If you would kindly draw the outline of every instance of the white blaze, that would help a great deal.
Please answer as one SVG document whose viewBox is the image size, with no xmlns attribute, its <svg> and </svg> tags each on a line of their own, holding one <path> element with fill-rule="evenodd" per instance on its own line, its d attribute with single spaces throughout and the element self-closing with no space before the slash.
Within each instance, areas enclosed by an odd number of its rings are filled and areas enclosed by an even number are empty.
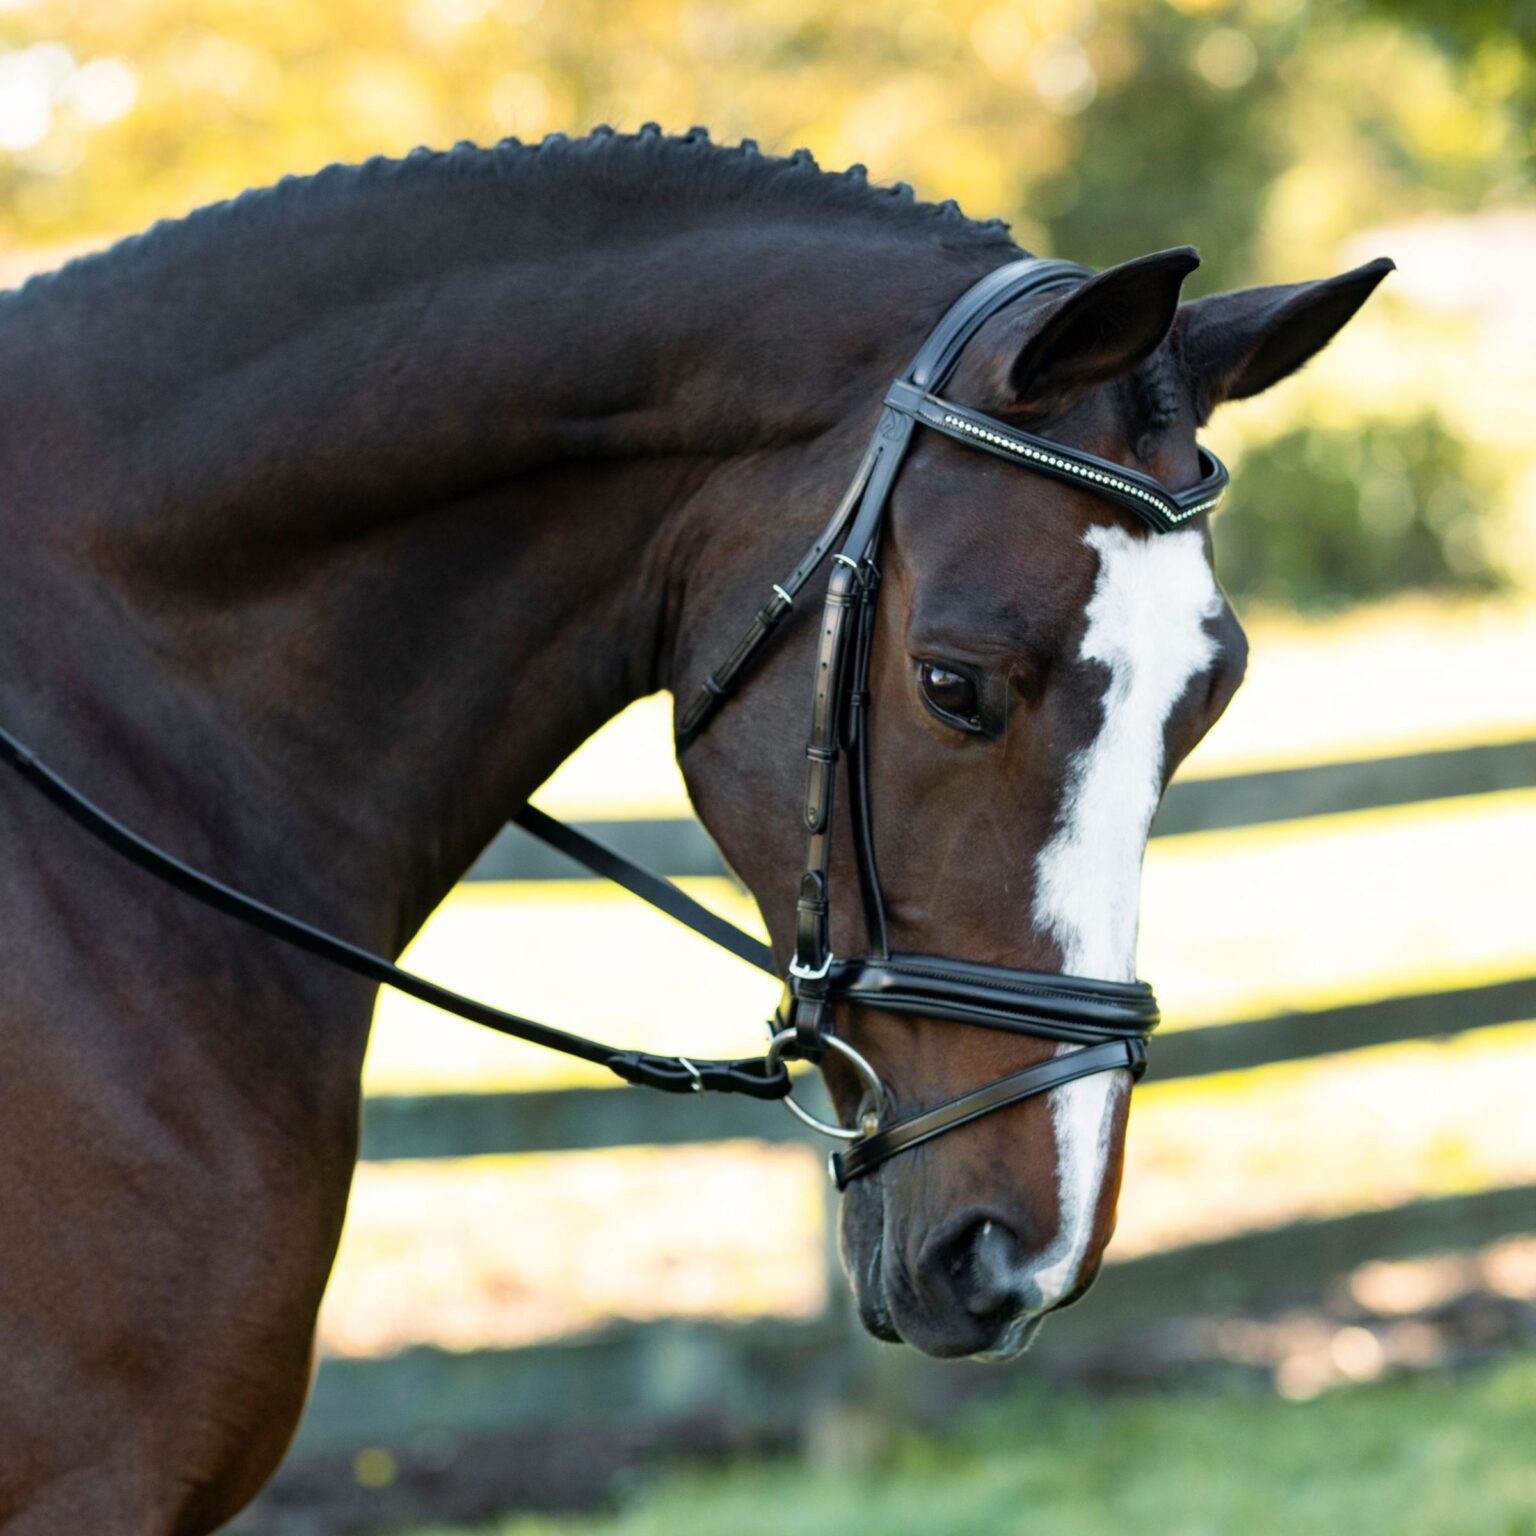
<svg viewBox="0 0 1536 1536">
<path fill-rule="evenodd" d="M 1198 529 L 1138 538 L 1117 527 L 1093 527 L 1083 541 L 1099 553 L 1099 568 L 1079 657 L 1102 664 L 1109 673 L 1099 734 L 1071 760 L 1057 830 L 1038 856 L 1034 919 L 1059 944 L 1065 973 L 1126 982 L 1134 978 L 1141 864 L 1162 779 L 1165 723 L 1187 686 L 1214 658 L 1215 644 L 1203 625 L 1220 612 L 1221 602 Z M 1046 1307 L 1073 1284 L 1087 1248 L 1108 1154 L 1113 1108 L 1129 1084 L 1126 1072 L 1101 1073 L 1064 1086 L 1050 1095 L 1058 1153 L 1059 1231 L 1030 1277 Z"/>
</svg>

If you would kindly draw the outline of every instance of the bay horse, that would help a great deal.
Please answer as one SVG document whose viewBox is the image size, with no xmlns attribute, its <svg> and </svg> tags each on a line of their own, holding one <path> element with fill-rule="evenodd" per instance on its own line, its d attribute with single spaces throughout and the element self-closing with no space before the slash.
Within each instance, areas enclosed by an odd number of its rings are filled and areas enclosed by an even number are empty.
<svg viewBox="0 0 1536 1536">
<path fill-rule="evenodd" d="M 193 213 L 0 296 L 0 719 L 121 819 L 197 866 L 372 948 L 396 954 L 504 821 L 576 746 L 630 701 L 662 688 L 689 699 L 766 587 L 826 520 L 900 364 L 960 292 L 1020 253 L 1005 229 L 814 164 L 647 129 L 338 166 Z M 360 1073 L 375 989 L 153 884 L 11 781 L 1 789 L 0 1076 L 7 1088 L 0 1204 L 0 1528 L 9 1536 L 195 1536 L 232 1517 L 280 1461 L 307 1394 L 316 1313 L 338 1240 L 357 1146 Z M 1125 981 L 1133 978 L 1140 858 L 1160 791 L 1239 686 L 1246 642 L 1213 574 L 1206 517 L 1158 538 L 1103 500 L 920 433 L 891 499 L 870 665 L 872 802 L 891 934 L 914 951 Z M 1009 1355 L 1091 1282 L 1114 1224 L 1129 1074 L 1115 1071 L 1021 1103 L 893 1161 L 847 1193 L 840 1242 L 861 1316 L 872 1333 L 939 1355 Z M 1003 309 L 966 346 L 948 393 L 956 400 L 1179 488 L 1198 476 L 1195 430 L 1219 403 L 1256 394 L 1301 366 L 1349 319 L 1390 266 L 1179 302 L 1192 251 L 1146 256 Z M 800 814 L 804 697 L 816 625 L 792 621 L 749 685 L 681 757 L 696 810 L 761 905 L 780 963 L 792 952 L 798 845 L 776 831 Z M 839 1025 L 903 1103 L 923 1105 L 1050 1057 L 1052 1044 L 867 1011 Z M 832 1062 L 827 1079 L 842 1114 L 856 1113 L 856 1084 Z M 833 945 L 856 946 L 846 905 L 833 915 Z M 832 851 L 832 880 L 850 879 L 846 835 Z"/>
</svg>

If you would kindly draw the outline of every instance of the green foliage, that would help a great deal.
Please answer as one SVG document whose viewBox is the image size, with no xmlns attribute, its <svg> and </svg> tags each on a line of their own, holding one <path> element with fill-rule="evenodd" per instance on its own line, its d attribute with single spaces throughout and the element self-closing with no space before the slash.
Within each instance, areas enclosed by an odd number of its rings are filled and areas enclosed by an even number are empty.
<svg viewBox="0 0 1536 1536">
<path fill-rule="evenodd" d="M 1271 23 L 1251 32 L 1196 23 L 1166 5 L 1147 5 L 1125 15 L 1136 67 L 1102 82 L 1069 161 L 1033 191 L 1025 206 L 1044 209 L 1054 249 L 1094 265 L 1108 265 L 1140 252 L 1194 240 L 1205 259 L 1199 285 L 1204 291 L 1238 286 L 1266 264 L 1256 246 L 1268 193 L 1290 154 L 1283 123 L 1286 83 L 1274 60 L 1304 41 L 1292 23 Z M 1201 68 L 1202 61 L 1223 83 L 1214 83 Z"/>
<path fill-rule="evenodd" d="M 1250 448 L 1235 471 L 1231 503 L 1218 520 L 1215 532 L 1216 563 L 1224 586 L 1234 595 L 1300 608 L 1330 605 L 1413 589 L 1492 590 L 1501 584 L 1501 574 L 1483 544 L 1484 514 L 1498 496 L 1464 444 L 1433 414 L 1406 422 L 1374 420 L 1342 430 L 1320 425 L 1300 428 Z"/>
<path fill-rule="evenodd" d="M 1507 96 L 1512 117 L 1523 132 L 1526 154 L 1536 154 L 1536 0 L 1354 0 L 1359 9 L 1397 26 L 1408 25 L 1432 41 L 1435 46 L 1473 75 L 1492 70 L 1508 80 Z"/>
<path fill-rule="evenodd" d="M 1526 1355 L 1485 1374 L 1458 1379 L 1417 1378 L 1345 1391 L 1305 1404 L 1214 1393 L 1059 1401 L 1039 1392 L 1019 1396 L 951 1439 L 909 1439 L 876 1468 L 813 1471 L 785 1463 L 665 1481 L 640 1496 L 621 1517 L 591 1521 L 522 1519 L 497 1529 L 497 1536 L 841 1536 L 875 1530 L 886 1536 L 1120 1536 L 1126 1532 L 1207 1536 L 1536 1536 L 1536 1466 L 1529 1453 L 1536 1408 L 1536 1358 Z"/>
</svg>

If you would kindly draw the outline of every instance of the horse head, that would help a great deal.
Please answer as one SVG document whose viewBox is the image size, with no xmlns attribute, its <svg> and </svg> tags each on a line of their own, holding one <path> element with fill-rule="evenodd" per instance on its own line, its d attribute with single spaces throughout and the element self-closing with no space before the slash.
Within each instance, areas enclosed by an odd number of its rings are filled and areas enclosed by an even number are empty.
<svg viewBox="0 0 1536 1536">
<path fill-rule="evenodd" d="M 1378 262 L 1325 281 L 1228 293 L 1180 304 L 1180 285 L 1199 259 L 1185 247 L 1059 282 L 1000 306 L 959 343 L 944 402 L 893 389 L 865 471 L 910 408 L 919 424 L 892 479 L 877 539 L 831 577 L 832 589 L 868 603 L 868 636 L 851 660 L 832 639 L 842 620 L 837 598 L 744 694 L 683 758 L 700 812 L 763 906 L 780 959 L 793 962 L 789 1014 L 814 1004 L 823 1035 L 800 1024 L 781 1038 L 814 1045 L 844 1124 L 927 1126 L 938 1106 L 979 1104 L 978 1085 L 1009 1083 L 1078 1047 L 1044 1031 L 968 1027 L 964 1011 L 848 994 L 820 981 L 842 955 L 942 957 L 923 972 L 938 991 L 976 985 L 1098 1005 L 1134 980 L 1141 861 L 1153 816 L 1170 776 L 1225 709 L 1243 678 L 1247 641 L 1214 572 L 1206 498 L 1158 519 L 1128 511 L 1127 498 L 1211 483 L 1217 465 L 1195 436 L 1219 403 L 1257 394 L 1298 368 L 1347 321 L 1390 267 Z M 1115 1223 L 1132 1075 L 1129 1064 L 1003 1100 L 994 1114 L 952 1113 L 944 1135 L 919 1136 L 855 1167 L 841 1212 L 841 1248 L 863 1320 L 873 1333 L 941 1355 L 1013 1356 L 1026 1346 L 1046 1314 L 1079 1298 L 1094 1280 Z M 829 826 L 831 754 L 842 742 L 850 813 Z M 825 679 L 840 673 L 856 724 L 827 725 Z M 818 677 L 807 768 L 797 716 L 812 670 Z M 814 852 L 809 873 L 787 862 L 801 808 Z M 1045 473 L 1018 474 L 1009 453 Z M 701 704 L 722 692 L 711 674 Z"/>
</svg>

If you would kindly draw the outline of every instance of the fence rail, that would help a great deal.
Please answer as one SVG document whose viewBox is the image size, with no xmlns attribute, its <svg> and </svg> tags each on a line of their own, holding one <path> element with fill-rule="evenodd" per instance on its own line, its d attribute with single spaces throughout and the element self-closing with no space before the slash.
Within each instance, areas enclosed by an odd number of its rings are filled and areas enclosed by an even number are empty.
<svg viewBox="0 0 1536 1536">
<path fill-rule="evenodd" d="M 522 1429 L 598 1425 L 629 1413 L 655 1422 L 708 1418 L 731 1423 L 744 1435 L 789 1436 L 814 1418 L 814 1406 L 869 1394 L 872 1377 L 881 1396 L 898 1389 L 915 1400 L 942 1404 L 975 1390 L 981 1373 L 991 1389 L 1030 1369 L 1029 1360 L 1003 1367 L 905 1356 L 892 1371 L 892 1352 L 862 1336 L 841 1301 L 821 1318 L 801 1322 L 767 1319 L 725 1325 L 678 1320 L 616 1325 L 580 1339 L 515 1349 L 455 1352 L 422 1346 L 388 1357 L 325 1360 L 295 1448 L 299 1458 L 397 1441 L 404 1432 L 465 1437 L 513 1434 Z M 1108 1264 L 1088 1303 L 1050 1320 L 1051 1355 L 1088 1354 L 1108 1341 L 1169 1320 L 1279 1305 L 1316 1296 L 1366 1262 L 1464 1250 L 1536 1228 L 1536 1183 L 1412 1202 L 1403 1206 L 1299 1223 Z"/>
<path fill-rule="evenodd" d="M 1434 801 L 1536 786 L 1536 737 L 1514 741 L 1172 783 L 1151 829 L 1153 838 L 1279 822 L 1387 806 Z M 578 825 L 625 855 L 673 877 L 722 876 L 730 872 L 706 830 L 692 817 L 585 821 Z M 490 844 L 466 876 L 470 881 L 596 878 L 519 828 L 508 826 Z"/>
</svg>

